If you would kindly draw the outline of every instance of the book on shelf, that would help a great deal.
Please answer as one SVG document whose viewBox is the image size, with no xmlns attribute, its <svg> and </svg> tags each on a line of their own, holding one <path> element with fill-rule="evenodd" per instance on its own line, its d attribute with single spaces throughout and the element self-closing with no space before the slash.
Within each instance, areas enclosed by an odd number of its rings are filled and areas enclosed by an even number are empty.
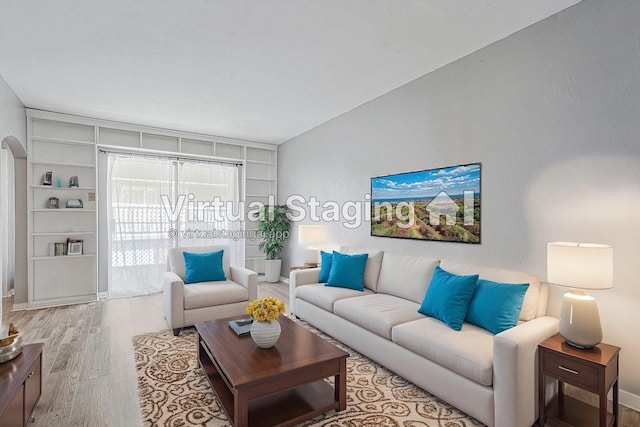
<svg viewBox="0 0 640 427">
<path fill-rule="evenodd" d="M 62 242 L 57 242 L 55 243 L 50 243 L 49 246 L 49 256 L 59 256 L 66 255 L 67 251 L 67 244 Z"/>
</svg>

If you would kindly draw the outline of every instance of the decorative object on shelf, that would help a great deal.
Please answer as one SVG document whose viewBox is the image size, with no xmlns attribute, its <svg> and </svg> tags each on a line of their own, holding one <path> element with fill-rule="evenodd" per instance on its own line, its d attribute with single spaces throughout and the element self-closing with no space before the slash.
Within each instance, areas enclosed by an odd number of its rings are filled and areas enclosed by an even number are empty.
<svg viewBox="0 0 640 427">
<path fill-rule="evenodd" d="M 71 176 L 69 180 L 69 188 L 78 188 L 79 186 L 78 177 L 76 176 Z"/>
<path fill-rule="evenodd" d="M 609 245 L 585 243 L 563 242 L 553 242 L 548 244 L 547 255 L 547 279 L 550 283 L 573 288 L 572 291 L 564 294 L 561 309 L 559 330 L 561 335 L 569 345 L 582 349 L 591 349 L 602 341 L 602 330 L 597 305 L 594 297 L 589 295 L 584 289 L 607 289 L 613 287 L 613 248 Z"/>
<path fill-rule="evenodd" d="M 52 173 L 50 170 L 43 175 L 43 185 L 47 186 L 51 186 L 52 184 Z"/>
<path fill-rule="evenodd" d="M 0 363 L 3 363 L 13 359 L 22 353 L 22 338 L 14 324 L 10 323 L 7 333 L 4 328 L 0 333 Z"/>
<path fill-rule="evenodd" d="M 62 179 L 58 178 L 56 180 L 56 188 L 61 188 L 62 186 L 61 180 Z"/>
<path fill-rule="evenodd" d="M 298 228 L 298 242 L 301 244 L 306 246 L 305 250 L 304 265 L 306 267 L 313 268 L 318 266 L 319 249 L 313 246 L 325 243 L 326 237 L 326 228 L 321 225 L 300 225 Z"/>
<path fill-rule="evenodd" d="M 83 203 L 81 199 L 68 199 L 66 203 L 66 208 L 83 208 Z"/>
<path fill-rule="evenodd" d="M 83 251 L 83 240 L 77 239 L 67 239 L 67 255 L 82 255 Z"/>
<path fill-rule="evenodd" d="M 480 213 L 480 197 L 481 163 L 468 164 L 371 178 L 371 236 L 415 239 L 477 244 L 481 244 Z"/>
<path fill-rule="evenodd" d="M 58 209 L 59 207 L 59 199 L 56 197 L 50 197 L 48 200 L 48 202 L 47 207 L 50 209 Z"/>
<path fill-rule="evenodd" d="M 259 348 L 270 348 L 274 346 L 280 336 L 281 330 L 280 324 L 277 322 L 277 318 L 286 311 L 286 307 L 281 301 L 274 297 L 265 297 L 252 301 L 248 306 L 246 311 L 254 320 L 251 324 L 250 333 L 253 340 Z"/>
<path fill-rule="evenodd" d="M 258 228 L 263 240 L 259 244 L 258 248 L 265 253 L 266 257 L 265 264 L 265 280 L 271 283 L 275 283 L 279 281 L 281 268 L 281 260 L 279 257 L 283 248 L 284 242 L 289 238 L 290 219 L 288 215 L 288 205 L 266 205 L 260 210 L 258 218 Z"/>
</svg>

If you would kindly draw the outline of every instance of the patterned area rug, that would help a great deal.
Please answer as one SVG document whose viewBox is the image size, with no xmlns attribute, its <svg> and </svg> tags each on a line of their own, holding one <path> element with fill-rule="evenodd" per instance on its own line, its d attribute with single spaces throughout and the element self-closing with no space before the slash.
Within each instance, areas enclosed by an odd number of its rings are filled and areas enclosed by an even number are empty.
<svg viewBox="0 0 640 427">
<path fill-rule="evenodd" d="M 144 426 L 186 426 L 199 425 L 217 427 L 226 427 L 230 424 L 197 361 L 196 329 L 188 329 L 175 338 L 170 331 L 165 331 L 140 335 L 133 338 L 140 403 Z M 458 427 L 483 426 L 478 421 L 436 398 L 402 378 L 308 325 L 302 323 L 307 328 L 350 353 L 347 363 L 347 410 L 339 412 L 331 411 L 300 426 L 329 427 L 347 426 L 352 427 Z"/>
</svg>

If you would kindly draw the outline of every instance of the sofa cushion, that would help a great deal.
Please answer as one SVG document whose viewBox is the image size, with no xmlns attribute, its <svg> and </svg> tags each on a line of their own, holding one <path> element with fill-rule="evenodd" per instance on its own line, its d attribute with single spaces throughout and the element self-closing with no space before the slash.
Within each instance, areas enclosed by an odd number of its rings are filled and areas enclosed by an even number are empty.
<svg viewBox="0 0 640 427">
<path fill-rule="evenodd" d="M 377 284 L 381 266 L 383 257 L 383 252 L 379 250 L 358 246 L 344 246 L 340 248 L 340 252 L 346 254 L 354 254 L 367 253 L 368 257 L 365 269 L 364 278 L 364 287 L 370 289 L 373 291 L 377 291 Z"/>
<path fill-rule="evenodd" d="M 312 304 L 332 313 L 334 310 L 334 302 L 347 298 L 355 297 L 372 294 L 372 290 L 366 289 L 359 291 L 345 288 L 333 287 L 328 287 L 323 284 L 310 284 L 296 287 L 295 292 L 295 296 Z"/>
<path fill-rule="evenodd" d="M 355 324 L 387 339 L 391 340 L 391 331 L 393 327 L 399 324 L 418 319 L 424 317 L 417 312 L 418 304 L 412 301 L 385 294 L 372 294 L 354 298 L 343 299 L 335 302 L 334 307 L 334 314 L 344 318 Z"/>
<path fill-rule="evenodd" d="M 485 386 L 492 386 L 493 380 L 493 334 L 477 326 L 465 323 L 460 331 L 454 331 L 445 324 L 435 318 L 422 318 L 422 319 L 397 325 L 392 330 L 392 338 L 393 342 L 458 374 Z"/>
<path fill-rule="evenodd" d="M 218 281 L 214 282 L 201 282 L 188 285 L 183 287 L 184 291 L 184 308 L 185 310 L 229 304 L 239 302 L 247 301 L 249 297 L 249 293 L 248 289 L 232 281 Z"/>
<path fill-rule="evenodd" d="M 222 245 L 212 245 L 210 246 L 188 247 L 173 248 L 168 251 L 167 260 L 167 270 L 175 273 L 184 281 L 186 277 L 186 270 L 183 252 L 198 253 L 214 252 L 215 251 L 224 250 L 223 257 L 223 270 L 226 277 L 231 279 L 230 268 L 230 264 L 229 247 Z"/>
<path fill-rule="evenodd" d="M 226 277 L 223 270 L 222 262 L 224 250 L 204 253 L 192 253 L 184 251 L 183 253 L 185 264 L 185 284 L 190 284 L 199 282 L 214 281 L 225 281 Z"/>
<path fill-rule="evenodd" d="M 504 283 L 529 283 L 529 286 L 525 294 L 521 310 L 519 316 L 519 320 L 524 321 L 532 320 L 537 317 L 539 299 L 540 295 L 540 283 L 538 279 L 535 275 L 523 272 L 486 267 L 482 267 L 442 260 L 440 266 L 453 274 L 478 274 L 479 278 Z"/>
<path fill-rule="evenodd" d="M 326 286 L 347 288 L 362 291 L 364 288 L 364 273 L 368 255 L 367 253 L 361 254 L 348 255 L 333 251 L 330 271 Z"/>
<path fill-rule="evenodd" d="M 521 308 L 524 296 L 529 284 L 509 284 L 499 283 L 483 279 L 479 279 L 476 284 L 473 297 L 469 305 L 465 321 L 481 327 L 495 334 L 499 333 L 516 326 Z"/>
<path fill-rule="evenodd" d="M 327 283 L 331 269 L 333 256 L 332 252 L 327 252 L 321 251 L 321 263 L 319 277 L 319 283 Z"/>
<path fill-rule="evenodd" d="M 452 274 L 437 266 L 435 270 L 423 301 L 418 311 L 421 313 L 441 320 L 455 330 L 460 330 L 464 321 L 468 307 L 473 295 L 478 275 L 466 275 L 464 276 Z"/>
<path fill-rule="evenodd" d="M 383 258 L 377 285 L 377 292 L 397 296 L 420 304 L 423 300 L 435 268 L 439 261 L 431 258 L 400 255 L 390 253 L 386 253 Z"/>
</svg>

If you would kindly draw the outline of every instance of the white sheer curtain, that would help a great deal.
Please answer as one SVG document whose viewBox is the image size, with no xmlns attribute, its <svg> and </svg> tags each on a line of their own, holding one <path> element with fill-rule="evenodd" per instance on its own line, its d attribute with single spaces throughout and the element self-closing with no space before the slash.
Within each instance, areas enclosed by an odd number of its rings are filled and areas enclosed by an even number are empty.
<svg viewBox="0 0 640 427">
<path fill-rule="evenodd" d="M 239 226 L 242 222 L 229 217 L 226 210 L 238 206 L 238 167 L 211 163 L 113 154 L 108 157 L 109 236 L 110 254 L 108 291 L 111 297 L 143 295 L 162 291 L 162 276 L 166 269 L 166 260 L 168 249 L 178 246 L 198 246 L 216 244 L 229 244 L 231 249 L 232 263 L 244 265 L 244 241 L 229 239 L 232 235 L 226 232 Z"/>
<path fill-rule="evenodd" d="M 243 228 L 243 219 L 238 210 L 239 203 L 238 170 L 236 166 L 231 166 L 187 161 L 180 164 L 178 184 L 178 197 L 185 198 L 179 221 L 180 235 L 178 240 L 181 246 L 229 245 L 231 250 L 230 259 L 232 265 L 244 265 L 244 241 L 239 233 Z"/>
</svg>

